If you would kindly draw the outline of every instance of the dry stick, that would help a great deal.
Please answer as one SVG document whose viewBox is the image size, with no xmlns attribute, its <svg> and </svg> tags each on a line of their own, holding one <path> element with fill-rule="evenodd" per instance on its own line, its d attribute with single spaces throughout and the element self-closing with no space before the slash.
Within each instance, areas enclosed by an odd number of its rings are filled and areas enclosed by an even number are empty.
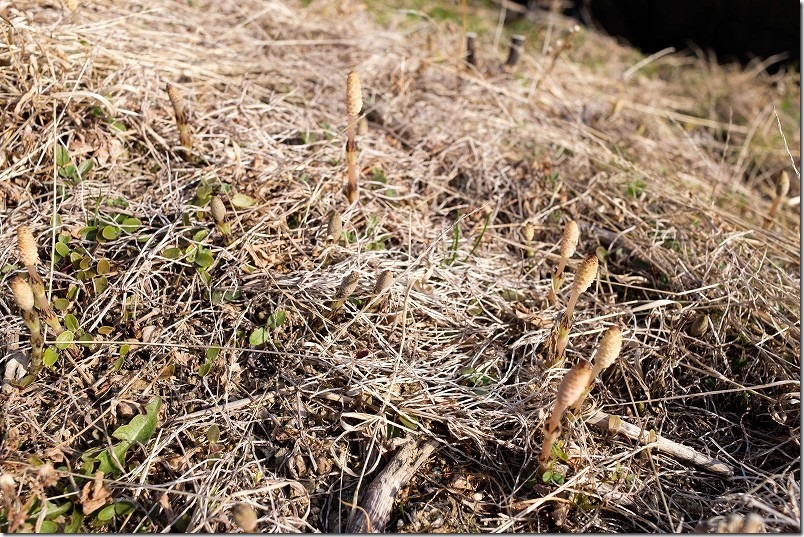
<svg viewBox="0 0 804 537">
<path fill-rule="evenodd" d="M 688 462 L 705 469 L 715 474 L 728 478 L 733 477 L 734 471 L 730 466 L 716 459 L 703 454 L 691 448 L 656 435 L 655 440 L 655 447 L 658 451 L 671 456 L 681 461 Z M 634 425 L 625 422 L 620 419 L 598 410 L 586 422 L 593 427 L 605 433 L 618 433 L 646 445 L 650 443 L 649 432 Z"/>
<path fill-rule="evenodd" d="M 378 533 L 383 532 L 389 519 L 395 498 L 400 489 L 410 480 L 418 469 L 430 456 L 438 445 L 433 440 L 425 442 L 411 442 L 402 447 L 388 464 L 368 486 L 360 503 L 360 507 L 353 519 L 347 524 L 347 533 Z"/>
<path fill-rule="evenodd" d="M 15 276 L 11 282 L 12 292 L 18 305 L 22 311 L 22 317 L 31 334 L 31 348 L 30 362 L 28 370 L 28 374 L 19 381 L 18 386 L 25 387 L 32 383 L 43 366 L 44 338 L 41 332 L 39 317 L 34 309 L 35 300 L 34 293 L 30 284 L 18 276 Z"/>
<path fill-rule="evenodd" d="M 347 77 L 347 89 L 346 93 L 347 115 L 348 124 L 347 129 L 347 142 L 346 149 L 348 180 L 346 191 L 347 198 L 350 204 L 355 203 L 358 198 L 358 189 L 356 165 L 358 148 L 355 138 L 356 130 L 357 118 L 362 106 L 362 93 L 359 75 L 355 72 L 350 72 Z"/>
<path fill-rule="evenodd" d="M 763 228 L 768 229 L 771 225 L 782 200 L 787 194 L 789 190 L 790 184 L 789 176 L 785 170 L 782 171 L 777 179 L 776 190 L 776 195 L 769 210 L 768 214 L 763 224 Z"/>
<path fill-rule="evenodd" d="M 580 397 L 587 385 L 591 376 L 592 366 L 588 361 L 582 360 L 566 372 L 557 390 L 557 396 L 550 416 L 544 427 L 544 437 L 541 452 L 539 456 L 539 470 L 541 474 L 548 469 L 551 458 L 553 444 L 561 432 L 561 420 L 566 410 Z"/>
</svg>

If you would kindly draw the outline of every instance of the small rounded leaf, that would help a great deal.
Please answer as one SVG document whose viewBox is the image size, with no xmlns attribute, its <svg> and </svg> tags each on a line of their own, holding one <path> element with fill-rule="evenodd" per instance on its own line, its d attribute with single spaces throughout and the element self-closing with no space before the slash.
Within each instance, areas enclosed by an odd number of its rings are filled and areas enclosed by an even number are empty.
<svg viewBox="0 0 804 537">
<path fill-rule="evenodd" d="M 58 335 L 56 339 L 56 348 L 59 350 L 63 350 L 69 347 L 72 342 L 73 342 L 74 336 L 73 332 L 69 330 L 65 330 L 65 331 Z"/>
<path fill-rule="evenodd" d="M 234 207 L 243 208 L 247 208 L 253 206 L 256 201 L 252 198 L 244 194 L 237 193 L 232 196 L 230 201 Z"/>
</svg>

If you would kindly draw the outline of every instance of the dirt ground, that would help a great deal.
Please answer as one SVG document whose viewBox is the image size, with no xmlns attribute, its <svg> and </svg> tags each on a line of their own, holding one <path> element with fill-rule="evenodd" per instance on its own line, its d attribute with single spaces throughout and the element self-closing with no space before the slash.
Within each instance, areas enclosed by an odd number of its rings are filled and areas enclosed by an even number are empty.
<svg viewBox="0 0 804 537">
<path fill-rule="evenodd" d="M 800 73 L 716 64 L 703 53 L 644 56 L 556 14 L 509 22 L 490 4 L 249 0 L 69 1 L 0 0 L 0 312 L 4 326 L 0 357 L 0 532 L 345 531 L 367 507 L 366 492 L 380 490 L 390 511 L 371 528 L 400 532 L 543 532 L 800 531 Z M 538 463 L 546 426 L 564 373 L 596 355 L 601 336 L 614 325 L 622 331 L 622 349 L 614 364 L 599 375 L 583 405 L 567 412 L 545 468 Z M 362 110 L 356 120 L 358 200 L 347 201 L 347 73 L 361 77 Z M 592 284 L 577 299 L 564 356 L 556 356 L 558 324 L 575 287 L 575 272 L 587 255 L 598 263 Z M 573 220 L 581 233 L 555 298 L 549 297 L 563 234 Z M 406 448 L 421 455 L 393 490 L 372 488 Z M 45 297 L 24 312 L 12 286 L 37 285 L 31 271 L 44 281 Z M 41 262 L 28 268 L 17 246 L 23 226 L 31 230 Z M 518 63 L 504 67 L 513 32 L 526 37 Z M 464 61 L 466 33 L 476 33 L 475 66 Z M 29 383 L 20 380 L 40 353 L 45 365 Z"/>
</svg>

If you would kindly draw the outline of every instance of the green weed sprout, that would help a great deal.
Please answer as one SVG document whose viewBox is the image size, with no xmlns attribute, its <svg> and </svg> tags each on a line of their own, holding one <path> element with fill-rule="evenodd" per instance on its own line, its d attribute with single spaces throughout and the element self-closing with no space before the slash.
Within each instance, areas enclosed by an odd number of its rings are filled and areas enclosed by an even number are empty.
<svg viewBox="0 0 804 537">
<path fill-rule="evenodd" d="M 564 281 L 563 273 L 567 262 L 571 256 L 575 253 L 579 239 L 579 228 L 577 224 L 574 220 L 570 220 L 565 227 L 564 232 L 559 244 L 560 258 L 559 264 L 554 270 L 552 274 L 552 286 L 549 292 L 549 302 L 554 303 L 557 299 L 557 294 Z"/>
<path fill-rule="evenodd" d="M 579 410 L 590 392 L 595 379 L 605 370 L 612 365 L 620 354 L 622 347 L 622 332 L 619 326 L 613 325 L 606 330 L 601 339 L 593 362 L 593 366 L 589 382 L 583 394 L 578 400 L 573 407 L 573 412 Z"/>
<path fill-rule="evenodd" d="M 539 472 L 543 473 L 548 470 L 552 452 L 552 447 L 561 432 L 561 421 L 566 410 L 577 401 L 590 381 L 592 372 L 592 366 L 587 360 L 582 360 L 566 372 L 559 385 L 555 402 L 552 411 L 544 428 L 544 437 L 541 452 L 539 456 Z"/>
<path fill-rule="evenodd" d="M 16 275 L 11 282 L 12 292 L 18 305 L 22 311 L 23 321 L 28 328 L 31 334 L 31 350 L 29 370 L 28 374 L 20 380 L 19 387 L 25 387 L 32 383 L 43 366 L 44 342 L 44 338 L 41 331 L 40 319 L 34 308 L 35 302 L 34 292 L 31 285 L 20 277 Z"/>
<path fill-rule="evenodd" d="M 347 115 L 348 124 L 347 129 L 347 140 L 346 149 L 348 180 L 346 191 L 347 198 L 350 204 L 355 203 L 358 198 L 358 193 L 357 172 L 356 167 L 358 151 L 357 143 L 355 139 L 358 116 L 362 107 L 362 92 L 359 75 L 355 72 L 350 72 L 347 77 L 347 89 L 346 93 Z"/>
</svg>

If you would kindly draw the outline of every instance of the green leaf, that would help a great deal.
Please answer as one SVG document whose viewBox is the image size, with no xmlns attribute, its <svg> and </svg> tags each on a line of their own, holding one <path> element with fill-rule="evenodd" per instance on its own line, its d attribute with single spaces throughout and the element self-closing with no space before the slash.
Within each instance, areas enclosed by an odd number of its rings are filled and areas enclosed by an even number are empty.
<svg viewBox="0 0 804 537">
<path fill-rule="evenodd" d="M 50 534 L 58 532 L 58 525 L 54 522 L 49 520 L 45 520 L 41 523 L 39 533 Z"/>
<path fill-rule="evenodd" d="M 93 285 L 95 292 L 99 294 L 106 290 L 109 286 L 108 279 L 104 276 L 99 276 L 94 278 L 93 279 Z"/>
<path fill-rule="evenodd" d="M 197 253 L 195 260 L 195 264 L 201 267 L 207 268 L 214 264 L 214 258 L 210 253 L 203 251 Z"/>
<path fill-rule="evenodd" d="M 123 220 L 120 226 L 122 230 L 128 233 L 134 232 L 142 226 L 142 222 L 138 219 L 133 217 L 128 217 Z"/>
<path fill-rule="evenodd" d="M 79 177 L 83 179 L 86 178 L 93 168 L 94 164 L 92 159 L 89 159 L 82 162 L 77 169 Z"/>
<path fill-rule="evenodd" d="M 97 461 L 99 461 L 98 471 L 102 471 L 106 474 L 112 473 L 119 474 L 123 470 L 115 461 L 107 448 L 101 452 L 97 457 Z M 130 448 L 131 443 L 127 441 L 124 441 L 112 447 L 115 456 L 120 462 L 120 464 L 124 464 L 126 451 Z"/>
<path fill-rule="evenodd" d="M 68 309 L 70 303 L 68 299 L 62 298 L 57 298 L 53 300 L 53 306 L 56 310 L 60 311 L 64 311 Z"/>
<path fill-rule="evenodd" d="M 105 507 L 98 512 L 97 517 L 98 520 L 104 522 L 108 521 L 114 518 L 115 514 L 115 504 L 112 504 Z"/>
<path fill-rule="evenodd" d="M 100 326 L 97 330 L 98 333 L 105 336 L 110 334 L 114 331 L 114 327 L 113 326 L 103 325 L 104 326 Z"/>
<path fill-rule="evenodd" d="M 64 528 L 64 533 L 76 533 L 80 528 L 84 518 L 79 508 L 74 508 L 68 522 Z"/>
<path fill-rule="evenodd" d="M 119 372 L 122 368 L 123 365 L 125 361 L 125 354 L 120 353 L 120 355 L 115 361 L 113 365 L 113 368 L 115 372 Z"/>
<path fill-rule="evenodd" d="M 193 241 L 197 242 L 201 242 L 203 239 L 207 237 L 208 233 L 209 232 L 205 229 L 201 229 L 197 231 L 196 231 L 193 236 Z"/>
<path fill-rule="evenodd" d="M 80 229 L 78 233 L 83 238 L 89 240 L 94 240 L 94 235 L 97 231 L 97 226 L 90 225 Z"/>
<path fill-rule="evenodd" d="M 62 144 L 58 144 L 55 149 L 55 154 L 56 164 L 60 167 L 67 165 L 70 161 L 70 156 L 68 150 Z"/>
<path fill-rule="evenodd" d="M 76 317 L 72 314 L 67 314 L 64 318 L 64 322 L 67 329 L 76 332 L 81 328 Z"/>
<path fill-rule="evenodd" d="M 126 124 L 121 121 L 115 120 L 110 120 L 109 123 L 110 127 L 115 130 L 121 132 L 126 132 L 127 128 Z"/>
<path fill-rule="evenodd" d="M 78 335 L 77 342 L 86 348 L 91 348 L 94 340 L 93 336 L 90 334 L 85 332 Z"/>
<path fill-rule="evenodd" d="M 205 357 L 207 361 L 214 360 L 216 359 L 219 354 L 221 349 L 220 347 L 215 347 L 215 346 L 207 349 L 205 353 Z"/>
<path fill-rule="evenodd" d="M 114 503 L 115 511 L 116 515 L 125 515 L 130 513 L 134 511 L 135 505 L 128 501 L 119 501 Z"/>
<path fill-rule="evenodd" d="M 58 360 L 59 356 L 56 350 L 51 346 L 44 350 L 43 359 L 43 363 L 48 367 L 52 367 Z"/>
<path fill-rule="evenodd" d="M 198 373 L 200 377 L 204 377 L 208 375 L 210 372 L 214 364 L 214 361 L 210 360 L 208 360 L 199 366 L 199 368 Z"/>
<path fill-rule="evenodd" d="M 552 479 L 553 475 L 552 471 L 548 470 L 543 473 L 541 478 L 543 483 L 548 483 Z"/>
<path fill-rule="evenodd" d="M 220 429 L 216 424 L 212 424 L 208 429 L 206 433 L 206 437 L 208 441 L 212 444 L 218 443 L 220 439 Z"/>
<path fill-rule="evenodd" d="M 277 328 L 282 325 L 285 321 L 287 316 L 285 310 L 277 310 L 269 316 L 266 325 L 271 328 Z"/>
<path fill-rule="evenodd" d="M 129 424 L 124 425 L 115 430 L 112 434 L 113 437 L 133 443 L 146 444 L 153 434 L 156 428 L 158 413 L 162 403 L 161 397 L 157 396 L 148 403 L 145 408 L 147 414 L 141 414 L 134 417 Z"/>
<path fill-rule="evenodd" d="M 262 344 L 271 339 L 270 338 L 269 332 L 264 328 L 261 327 L 256 329 L 251 333 L 249 337 L 249 341 L 250 345 L 255 347 Z"/>
<path fill-rule="evenodd" d="M 70 249 L 68 245 L 62 242 L 57 242 L 55 245 L 55 250 L 59 255 L 63 257 L 67 257 L 70 253 Z"/>
<path fill-rule="evenodd" d="M 69 347 L 72 342 L 73 342 L 74 336 L 73 332 L 69 330 L 65 330 L 65 331 L 58 335 L 56 339 L 56 349 L 63 350 Z"/>
<path fill-rule="evenodd" d="M 184 254 L 180 248 L 167 248 L 162 252 L 162 256 L 169 259 L 177 259 L 179 258 Z"/>
<path fill-rule="evenodd" d="M 103 275 L 108 274 L 111 270 L 111 266 L 109 260 L 105 258 L 102 258 L 98 260 L 96 268 L 98 274 Z"/>
<path fill-rule="evenodd" d="M 253 206 L 255 202 L 253 198 L 244 194 L 237 193 L 232 196 L 230 201 L 233 206 L 240 208 L 247 208 Z"/>
<path fill-rule="evenodd" d="M 399 420 L 402 425 L 409 429 L 416 430 L 418 427 L 418 420 L 414 417 L 401 412 L 399 412 L 398 415 Z"/>
<path fill-rule="evenodd" d="M 130 350 L 130 345 L 128 344 L 124 344 L 120 346 L 119 351 L 120 356 L 125 356 Z"/>
<path fill-rule="evenodd" d="M 46 519 L 51 520 L 69 511 L 72 506 L 71 502 L 67 501 L 59 505 L 48 501 L 46 501 Z"/>
<path fill-rule="evenodd" d="M 118 238 L 121 232 L 120 228 L 116 226 L 112 225 L 107 225 L 102 229 L 101 234 L 104 239 L 111 240 Z"/>
</svg>

